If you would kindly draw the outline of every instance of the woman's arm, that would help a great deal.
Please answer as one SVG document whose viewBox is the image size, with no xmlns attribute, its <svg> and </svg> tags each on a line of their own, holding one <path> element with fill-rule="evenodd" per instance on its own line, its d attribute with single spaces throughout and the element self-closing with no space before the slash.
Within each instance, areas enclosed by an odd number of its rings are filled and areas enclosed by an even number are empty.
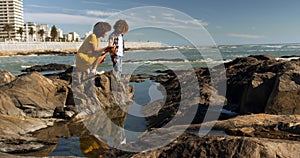
<svg viewBox="0 0 300 158">
<path fill-rule="evenodd" d="M 99 48 L 101 49 L 97 48 L 97 45 L 93 44 L 91 44 L 90 47 L 90 49 L 88 49 L 87 54 L 88 54 L 92 56 L 97 56 L 98 57 L 105 53 L 105 51 L 104 53 L 105 48 Z"/>
</svg>

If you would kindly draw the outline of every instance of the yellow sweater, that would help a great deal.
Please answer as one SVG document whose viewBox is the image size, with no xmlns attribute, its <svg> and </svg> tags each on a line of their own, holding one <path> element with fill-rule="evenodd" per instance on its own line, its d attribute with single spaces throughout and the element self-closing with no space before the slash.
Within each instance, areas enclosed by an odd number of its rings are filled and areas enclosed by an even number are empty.
<svg viewBox="0 0 300 158">
<path fill-rule="evenodd" d="M 92 49 L 93 45 L 95 45 L 97 49 L 98 48 L 100 40 L 100 38 L 97 38 L 95 34 L 90 34 L 85 40 L 80 47 L 76 56 L 76 66 L 77 70 L 81 72 L 85 71 L 95 62 L 96 58 L 96 57 L 86 53 Z"/>
</svg>

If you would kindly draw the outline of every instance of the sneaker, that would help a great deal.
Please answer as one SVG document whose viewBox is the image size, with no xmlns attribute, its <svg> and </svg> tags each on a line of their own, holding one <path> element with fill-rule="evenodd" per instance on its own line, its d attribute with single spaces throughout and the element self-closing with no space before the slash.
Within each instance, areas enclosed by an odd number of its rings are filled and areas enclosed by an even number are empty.
<svg viewBox="0 0 300 158">
<path fill-rule="evenodd" d="M 90 74 L 91 73 L 91 69 L 89 68 L 86 70 L 87 74 Z"/>
<path fill-rule="evenodd" d="M 120 142 L 120 145 L 125 144 L 126 144 L 126 138 L 124 138 L 123 141 Z"/>
<path fill-rule="evenodd" d="M 92 74 L 96 75 L 100 75 L 105 73 L 105 71 L 100 71 L 99 73 L 96 69 L 92 69 L 91 72 Z"/>
</svg>

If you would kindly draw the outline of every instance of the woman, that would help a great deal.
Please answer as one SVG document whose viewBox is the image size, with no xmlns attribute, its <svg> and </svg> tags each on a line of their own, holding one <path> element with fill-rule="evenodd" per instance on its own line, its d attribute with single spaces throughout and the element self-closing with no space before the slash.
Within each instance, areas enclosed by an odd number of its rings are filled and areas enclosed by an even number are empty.
<svg viewBox="0 0 300 158">
<path fill-rule="evenodd" d="M 99 22 L 94 25 L 93 29 L 93 33 L 88 36 L 85 40 L 80 47 L 76 56 L 76 67 L 77 71 L 82 72 L 87 72 L 88 74 L 92 73 L 93 74 L 98 74 L 100 73 L 96 71 L 96 69 L 100 63 L 102 63 L 105 59 L 105 54 L 108 52 L 112 52 L 114 51 L 114 47 L 110 46 L 103 48 L 98 48 L 100 40 L 100 38 L 104 38 L 107 34 L 107 32 L 111 30 L 111 25 L 105 22 Z"/>
</svg>

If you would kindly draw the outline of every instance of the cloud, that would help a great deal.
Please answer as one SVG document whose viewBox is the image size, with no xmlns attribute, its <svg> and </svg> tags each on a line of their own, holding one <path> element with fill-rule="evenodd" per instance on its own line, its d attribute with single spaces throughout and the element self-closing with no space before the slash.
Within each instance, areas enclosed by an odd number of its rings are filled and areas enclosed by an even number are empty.
<svg viewBox="0 0 300 158">
<path fill-rule="evenodd" d="M 108 5 L 109 4 L 104 2 L 92 1 L 84 0 L 81 2 L 89 4 L 104 5 Z"/>
<path fill-rule="evenodd" d="M 129 34 L 132 34 L 130 35 L 137 36 L 145 36 L 145 33 L 137 32 L 133 32 Z"/>
<path fill-rule="evenodd" d="M 203 21 L 198 19 L 196 19 L 188 21 L 188 23 L 194 24 L 198 25 L 196 24 L 201 24 L 203 26 L 208 26 L 208 22 Z"/>
<path fill-rule="evenodd" d="M 208 23 L 198 19 L 192 19 L 188 20 L 180 19 L 173 17 L 168 16 L 163 18 L 167 21 L 174 22 L 175 22 L 175 24 L 179 25 L 183 25 L 187 27 L 189 26 L 193 26 L 198 27 L 199 25 L 206 26 L 208 25 Z"/>
<path fill-rule="evenodd" d="M 265 38 L 265 36 L 258 35 L 244 34 L 230 33 L 229 32 L 228 36 L 233 37 L 243 38 L 252 39 L 258 39 Z"/>
<path fill-rule="evenodd" d="M 61 7 L 53 6 L 47 6 L 37 5 L 32 4 L 28 5 L 25 6 L 35 8 L 50 9 L 58 9 Z"/>
<path fill-rule="evenodd" d="M 62 24 L 93 24 L 98 21 L 103 20 L 103 19 L 96 18 L 94 17 L 90 17 L 78 15 L 65 14 L 55 13 L 24 13 L 24 20 L 27 21 L 31 21 L 39 23 L 43 23 Z"/>
<path fill-rule="evenodd" d="M 156 19 L 156 16 L 152 16 L 150 15 L 148 16 L 152 19 Z"/>
<path fill-rule="evenodd" d="M 163 17 L 164 16 L 170 17 L 175 15 L 171 13 L 170 13 L 162 13 Z"/>
<path fill-rule="evenodd" d="M 87 15 L 98 16 L 98 17 L 105 16 L 112 16 L 118 14 L 118 12 L 107 12 L 101 11 L 91 10 L 87 10 L 86 13 Z"/>
</svg>

